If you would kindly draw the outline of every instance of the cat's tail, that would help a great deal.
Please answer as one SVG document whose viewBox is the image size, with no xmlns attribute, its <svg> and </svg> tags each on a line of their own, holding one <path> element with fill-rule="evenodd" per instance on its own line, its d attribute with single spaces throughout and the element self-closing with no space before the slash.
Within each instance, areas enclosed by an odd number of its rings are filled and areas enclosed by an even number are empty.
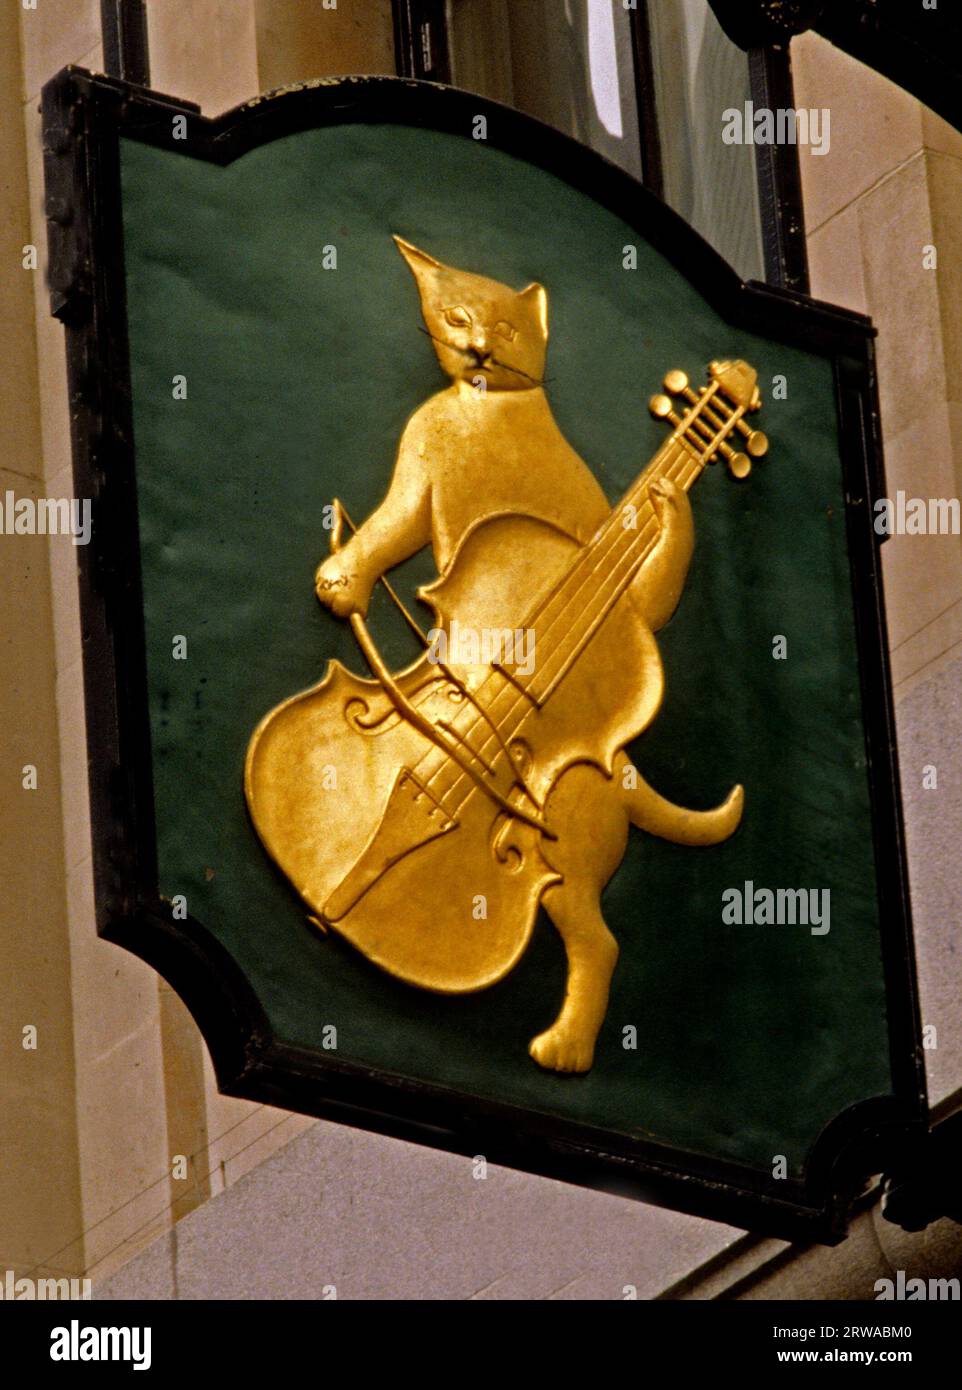
<svg viewBox="0 0 962 1390">
<path fill-rule="evenodd" d="M 693 846 L 707 846 L 720 843 L 732 835 L 740 823 L 744 805 L 744 792 L 741 785 L 736 785 L 723 803 L 712 809 L 704 811 L 692 811 L 672 803 L 655 791 L 630 764 L 626 764 L 625 773 L 621 778 L 623 803 L 632 824 L 651 834 L 675 843 Z M 629 767 L 634 776 L 626 775 Z"/>
</svg>

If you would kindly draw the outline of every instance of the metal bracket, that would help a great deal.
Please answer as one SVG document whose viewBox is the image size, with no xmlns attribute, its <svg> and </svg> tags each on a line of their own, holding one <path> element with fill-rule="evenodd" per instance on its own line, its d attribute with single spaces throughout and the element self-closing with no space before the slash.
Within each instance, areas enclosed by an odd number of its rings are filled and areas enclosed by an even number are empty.
<svg viewBox="0 0 962 1390">
<path fill-rule="evenodd" d="M 812 27 L 826 7 L 826 0 L 708 0 L 728 38 L 745 50 L 786 43 L 794 36 Z"/>
</svg>

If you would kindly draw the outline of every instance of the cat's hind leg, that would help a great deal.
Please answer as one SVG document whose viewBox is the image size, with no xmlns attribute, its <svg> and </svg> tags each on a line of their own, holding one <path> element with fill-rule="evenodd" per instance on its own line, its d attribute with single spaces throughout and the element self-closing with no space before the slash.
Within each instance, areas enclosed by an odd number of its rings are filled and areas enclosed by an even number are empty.
<svg viewBox="0 0 962 1390">
<path fill-rule="evenodd" d="M 549 888 L 544 904 L 564 942 L 568 963 L 568 978 L 563 1006 L 555 1022 L 529 1044 L 530 1055 L 544 1068 L 561 1072 L 583 1073 L 592 1067 L 596 1039 L 606 1012 L 611 978 L 618 956 L 618 945 L 603 920 L 597 895 L 588 885 L 567 883 Z"/>
<path fill-rule="evenodd" d="M 554 1024 L 530 1042 L 529 1053 L 542 1067 L 560 1072 L 577 1073 L 591 1069 L 596 1039 L 606 1013 L 611 978 L 618 956 L 618 945 L 604 921 L 600 906 L 601 892 L 623 855 L 627 840 L 627 815 L 608 778 L 595 767 L 580 764 L 564 774 L 548 800 L 547 815 L 559 838 L 550 848 L 551 863 L 564 877 L 546 890 L 542 903 L 565 944 L 568 970 L 564 1002 Z"/>
</svg>

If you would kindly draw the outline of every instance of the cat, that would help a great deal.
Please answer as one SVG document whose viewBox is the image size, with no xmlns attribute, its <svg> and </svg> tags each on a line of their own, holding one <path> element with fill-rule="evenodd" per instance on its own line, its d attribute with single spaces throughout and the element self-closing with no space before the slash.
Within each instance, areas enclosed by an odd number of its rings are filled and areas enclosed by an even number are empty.
<svg viewBox="0 0 962 1390">
<path fill-rule="evenodd" d="M 365 614 L 375 582 L 389 570 L 430 543 L 439 575 L 444 576 L 468 530 L 484 517 L 515 513 L 548 523 L 582 545 L 591 541 L 611 509 L 592 471 L 566 440 L 554 418 L 543 385 L 549 332 L 546 288 L 537 281 L 518 291 L 484 276 L 449 267 L 397 235 L 394 239 L 416 281 L 425 327 L 450 385 L 428 399 L 411 417 L 402 434 L 392 480 L 384 500 L 343 547 L 320 564 L 315 580 L 317 596 L 335 615 Z M 564 942 L 568 966 L 566 996 L 556 1021 L 529 1044 L 530 1055 L 545 1069 L 577 1074 L 591 1068 L 619 949 L 601 914 L 600 894 L 623 857 L 630 823 L 654 835 L 685 845 L 713 845 L 729 837 L 739 825 L 744 798 L 739 786 L 715 809 L 698 813 L 675 805 L 653 791 L 621 752 L 611 777 L 594 764 L 580 763 L 564 772 L 550 794 L 550 820 L 559 833 L 550 860 L 562 878 L 545 889 L 541 902 Z M 628 593 L 640 621 L 653 634 L 671 617 L 683 589 L 695 540 L 688 494 L 663 477 L 649 484 L 660 536 Z M 652 640 L 657 680 L 662 673 Z"/>
</svg>

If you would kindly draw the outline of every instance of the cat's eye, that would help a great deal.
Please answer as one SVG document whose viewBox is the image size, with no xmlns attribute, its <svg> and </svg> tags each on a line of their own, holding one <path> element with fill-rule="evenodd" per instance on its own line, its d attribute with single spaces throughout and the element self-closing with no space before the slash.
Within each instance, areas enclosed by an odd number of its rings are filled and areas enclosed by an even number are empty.
<svg viewBox="0 0 962 1390">
<path fill-rule="evenodd" d="M 467 328 L 471 326 L 471 318 L 469 313 L 461 306 L 454 306 L 444 310 L 444 317 L 446 321 L 451 327 L 460 328 Z"/>
<path fill-rule="evenodd" d="M 495 326 L 495 332 L 509 342 L 513 342 L 517 335 L 517 330 L 509 322 L 501 320 Z"/>
</svg>

